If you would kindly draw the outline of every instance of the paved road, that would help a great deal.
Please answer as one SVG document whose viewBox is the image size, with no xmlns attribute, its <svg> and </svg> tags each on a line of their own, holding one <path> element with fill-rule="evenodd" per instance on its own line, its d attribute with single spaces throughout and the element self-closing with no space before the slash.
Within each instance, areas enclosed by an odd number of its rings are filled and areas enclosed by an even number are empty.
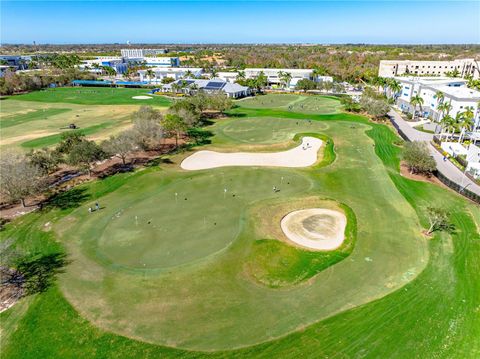
<svg viewBox="0 0 480 359">
<path fill-rule="evenodd" d="M 434 136 L 431 134 L 419 131 L 410 126 L 396 111 L 392 110 L 389 113 L 390 118 L 398 127 L 410 141 L 428 141 L 431 153 L 436 162 L 438 170 L 446 177 L 450 180 L 478 195 L 480 195 L 480 186 L 468 178 L 464 173 L 448 160 L 444 161 L 442 156 L 430 143 Z"/>
</svg>

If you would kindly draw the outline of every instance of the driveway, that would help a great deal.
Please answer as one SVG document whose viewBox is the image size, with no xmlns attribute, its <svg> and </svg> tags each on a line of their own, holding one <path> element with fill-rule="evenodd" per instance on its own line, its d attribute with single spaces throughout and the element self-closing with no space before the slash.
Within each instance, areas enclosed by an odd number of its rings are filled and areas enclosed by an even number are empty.
<svg viewBox="0 0 480 359">
<path fill-rule="evenodd" d="M 430 142 L 432 141 L 434 135 L 419 131 L 410 126 L 395 110 L 391 110 L 388 114 L 392 122 L 404 135 L 409 141 L 427 141 L 429 144 L 430 151 L 434 159 L 435 159 L 438 171 L 451 181 L 456 183 L 463 188 L 466 188 L 470 191 L 480 196 L 480 186 L 468 178 L 464 173 L 448 160 L 444 161 L 442 156 L 433 146 Z"/>
</svg>

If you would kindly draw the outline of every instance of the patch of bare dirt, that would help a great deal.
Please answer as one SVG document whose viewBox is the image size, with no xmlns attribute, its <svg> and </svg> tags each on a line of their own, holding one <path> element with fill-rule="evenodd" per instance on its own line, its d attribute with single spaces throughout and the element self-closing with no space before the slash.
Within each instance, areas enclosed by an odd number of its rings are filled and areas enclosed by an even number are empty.
<svg viewBox="0 0 480 359">
<path fill-rule="evenodd" d="M 12 306 L 22 297 L 24 293 L 23 284 L 23 276 L 18 272 L 13 269 L 6 267 L 0 266 L 0 313 L 6 310 Z"/>
<path fill-rule="evenodd" d="M 419 174 L 411 173 L 408 167 L 405 162 L 402 161 L 400 165 L 400 174 L 404 177 L 414 180 L 419 181 L 431 183 L 439 185 L 443 187 L 445 187 L 443 183 L 436 177 L 432 175 L 433 176 L 428 176 L 421 174 Z"/>
</svg>

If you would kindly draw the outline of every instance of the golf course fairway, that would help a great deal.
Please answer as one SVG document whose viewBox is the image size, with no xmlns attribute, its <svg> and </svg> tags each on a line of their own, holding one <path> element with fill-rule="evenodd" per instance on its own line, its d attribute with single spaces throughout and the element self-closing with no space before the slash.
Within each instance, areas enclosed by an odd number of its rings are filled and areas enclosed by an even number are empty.
<svg viewBox="0 0 480 359">
<path fill-rule="evenodd" d="M 257 167 L 226 167 L 187 171 L 179 166 L 193 151 L 170 156 L 170 163 L 112 177 L 73 189 L 69 194 L 76 204 L 56 207 L 22 217 L 4 231 L 2 237 L 15 240 L 19 249 L 41 253 L 67 252 L 69 261 L 57 283 L 40 295 L 26 298 L 0 316 L 12 333 L 5 337 L 5 358 L 57 356 L 104 357 L 104 353 L 120 357 L 271 357 L 293 358 L 304 357 L 475 358 L 480 354 L 480 277 L 480 209 L 454 193 L 432 184 L 409 180 L 399 175 L 400 140 L 387 125 L 372 123 L 362 116 L 343 113 L 313 114 L 287 111 L 281 105 L 271 109 L 243 107 L 240 100 L 229 118 L 218 121 L 208 128 L 214 135 L 211 145 L 195 149 L 222 152 L 278 152 L 296 147 L 304 136 L 319 136 L 326 145 L 319 150 L 319 163 L 303 168 Z M 346 214 L 345 242 L 332 252 L 316 252 L 296 247 L 279 237 L 280 219 L 292 211 L 309 208 L 341 209 Z M 424 210 L 428 204 L 448 208 L 455 230 L 450 233 L 439 232 L 429 239 L 422 234 L 427 223 Z M 90 214 L 87 209 L 97 200 L 102 209 Z"/>
</svg>

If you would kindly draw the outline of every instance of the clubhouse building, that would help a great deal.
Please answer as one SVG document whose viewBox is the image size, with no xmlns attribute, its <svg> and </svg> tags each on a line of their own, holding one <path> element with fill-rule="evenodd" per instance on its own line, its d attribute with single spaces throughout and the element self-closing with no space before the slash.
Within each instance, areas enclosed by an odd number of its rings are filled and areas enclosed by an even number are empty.
<svg viewBox="0 0 480 359">
<path fill-rule="evenodd" d="M 164 85 L 153 91 L 168 92 L 182 92 L 186 94 L 193 94 L 197 91 L 200 91 L 208 93 L 224 93 L 227 97 L 235 99 L 245 97 L 251 95 L 250 87 L 242 86 L 236 83 L 227 82 L 217 78 L 208 80 L 204 79 L 183 79 Z"/>
</svg>

